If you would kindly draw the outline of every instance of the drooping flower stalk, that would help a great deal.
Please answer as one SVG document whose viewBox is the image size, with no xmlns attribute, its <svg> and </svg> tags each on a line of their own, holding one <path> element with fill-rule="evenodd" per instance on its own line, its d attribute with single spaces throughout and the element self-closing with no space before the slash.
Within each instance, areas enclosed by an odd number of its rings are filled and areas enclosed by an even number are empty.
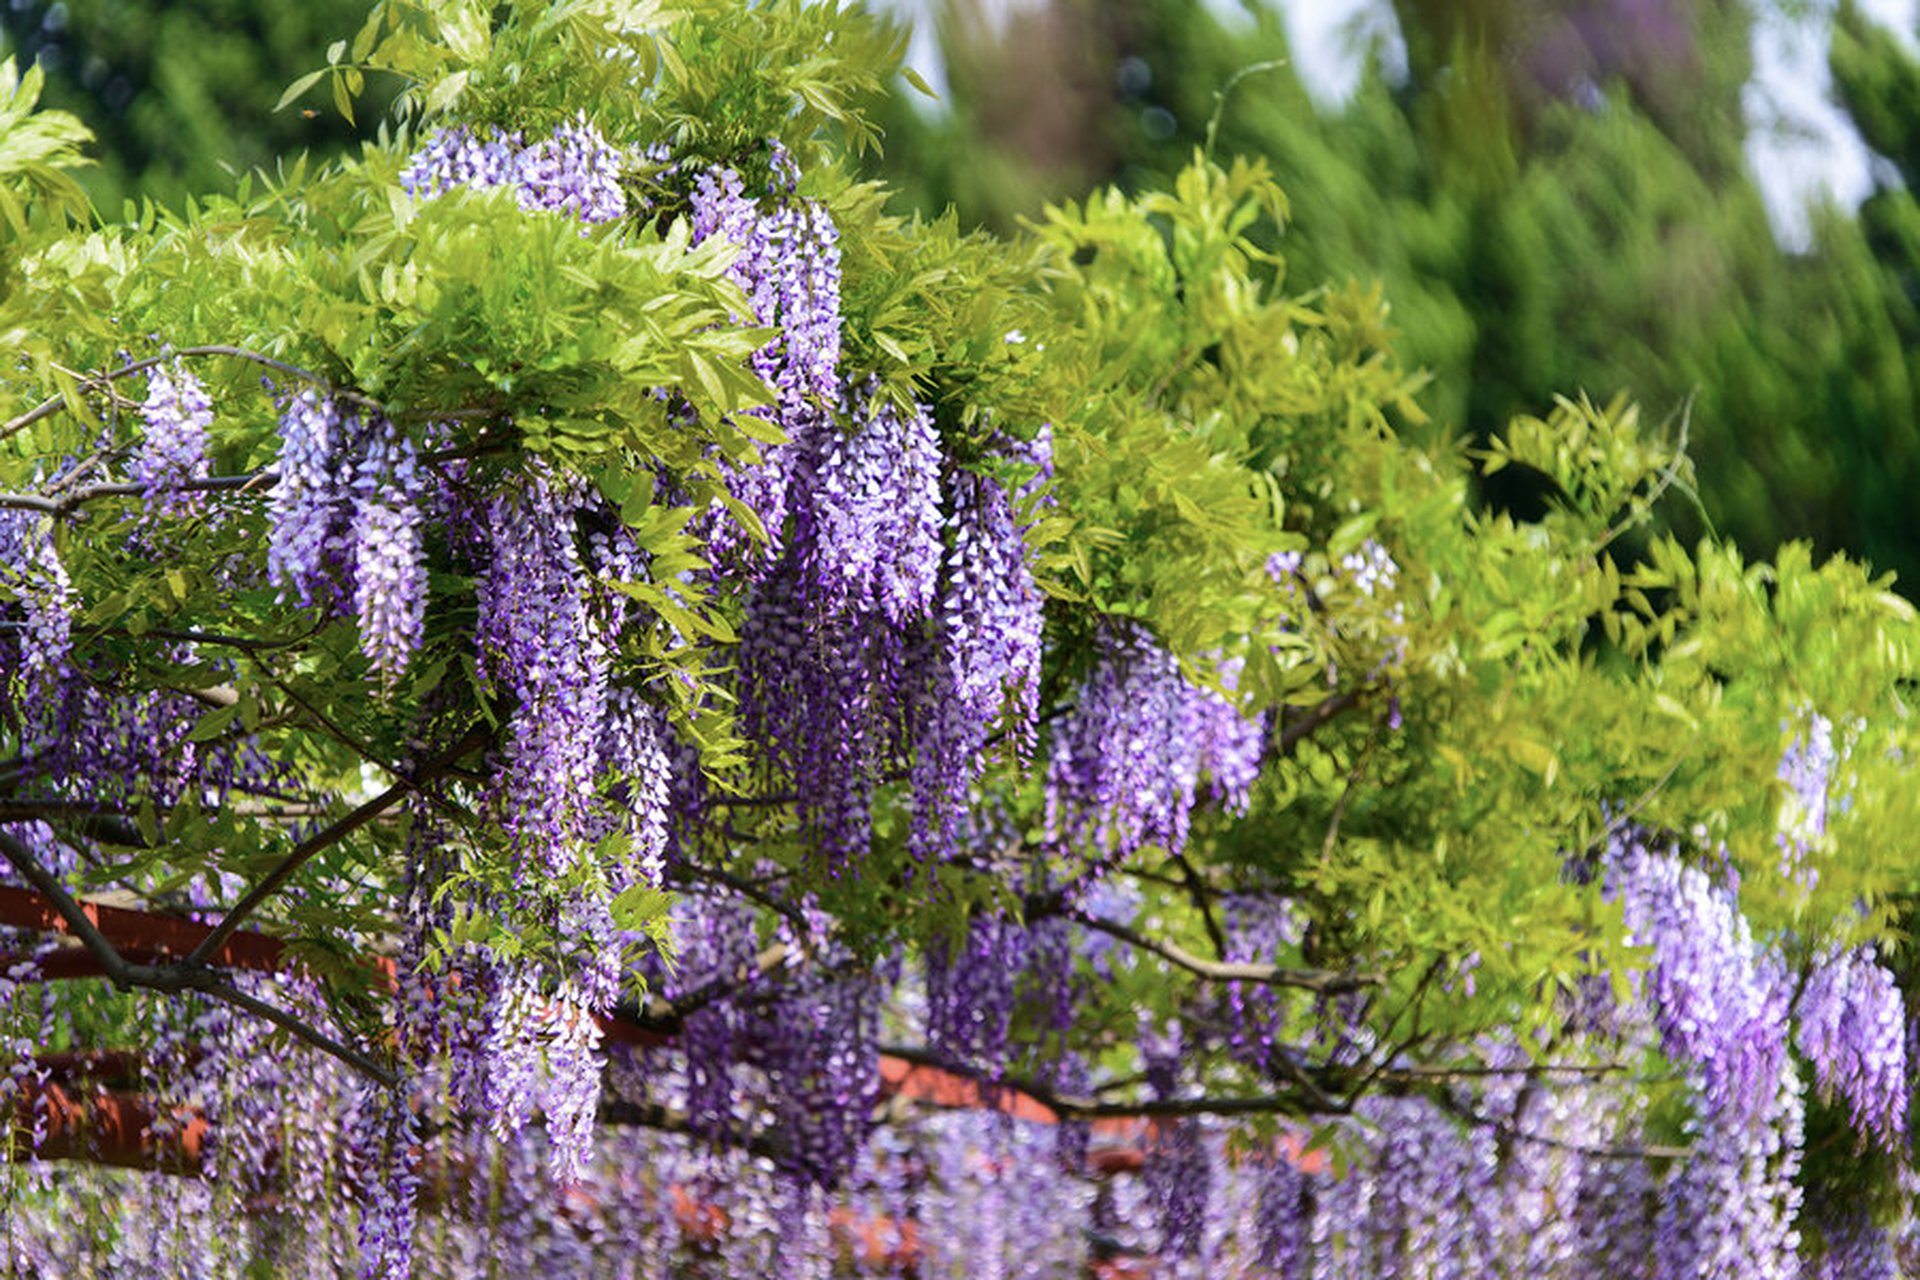
<svg viewBox="0 0 1920 1280">
<path fill-rule="evenodd" d="M 131 465 L 132 479 L 145 487 L 150 508 L 164 515 L 180 515 L 203 505 L 198 495 L 182 490 L 183 483 L 208 476 L 207 431 L 213 421 L 212 404 L 198 378 L 178 360 L 153 367 L 148 376 L 148 394 L 140 412 L 145 425 L 140 448 Z"/>
</svg>

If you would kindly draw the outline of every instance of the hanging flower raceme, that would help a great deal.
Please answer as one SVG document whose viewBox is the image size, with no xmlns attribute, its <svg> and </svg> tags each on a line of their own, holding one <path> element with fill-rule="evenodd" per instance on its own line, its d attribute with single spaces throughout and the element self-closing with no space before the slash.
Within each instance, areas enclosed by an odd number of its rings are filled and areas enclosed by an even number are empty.
<svg viewBox="0 0 1920 1280">
<path fill-rule="evenodd" d="M 1608 857 L 1609 890 L 1622 898 L 1631 939 L 1651 949 L 1653 962 L 1646 993 L 1667 1054 L 1698 1071 L 1707 1103 L 1714 1111 L 1745 1116 L 1768 1104 L 1775 1095 L 1786 1050 L 1785 1029 L 1790 986 L 1781 960 L 1757 944 L 1730 891 L 1715 885 L 1704 869 L 1683 863 L 1675 854 L 1651 851 L 1637 833 L 1617 833 Z"/>
<path fill-rule="evenodd" d="M 1192 744 L 1199 773 L 1208 779 L 1211 798 L 1235 813 L 1246 813 L 1265 752 L 1267 729 L 1264 716 L 1249 716 L 1222 694 L 1195 685 L 1186 698 L 1187 736 Z M 1244 661 L 1236 658 L 1223 661 L 1217 674 L 1223 686 L 1231 692 L 1235 687 Z"/>
<path fill-rule="evenodd" d="M 585 117 L 556 127 L 551 137 L 528 147 L 518 155 L 513 175 L 524 209 L 564 213 L 590 224 L 617 221 L 628 212 L 621 180 L 625 160 Z"/>
<path fill-rule="evenodd" d="M 518 132 L 481 137 L 464 125 L 438 130 L 412 155 L 399 181 L 413 195 L 429 197 L 457 188 L 484 190 L 500 187 L 514 187 L 522 207 L 530 211 L 564 213 L 588 224 L 616 221 L 628 212 L 621 180 L 626 164 L 620 151 L 609 144 L 594 125 L 583 118 L 557 126 L 550 137 L 528 145 Z"/>
<path fill-rule="evenodd" d="M 1146 1144 L 1145 1184 L 1156 1211 L 1159 1254 L 1170 1260 L 1190 1259 L 1199 1254 L 1205 1241 L 1207 1208 L 1212 1196 L 1212 1170 L 1200 1119 L 1183 1116 L 1154 1127 Z M 1178 1025 L 1158 1033 L 1143 1024 L 1138 1040 L 1146 1081 L 1156 1101 L 1167 1102 L 1177 1098 L 1185 1046 Z"/>
<path fill-rule="evenodd" d="M 1798 1181 L 1804 1135 L 1804 1107 L 1799 1071 L 1784 1052 L 1770 1053 L 1774 1073 L 1747 1108 L 1718 1105 L 1709 1097 L 1693 1126 L 1691 1155 L 1664 1187 L 1654 1235 L 1659 1279 L 1704 1276 L 1752 1277 L 1756 1280 L 1798 1280 L 1802 1276 L 1797 1224 L 1802 1194 Z M 1784 1025 L 1776 1037 L 1784 1051 Z"/>
<path fill-rule="evenodd" d="M 595 813 L 600 742 L 607 709 L 609 650 L 593 615 L 575 535 L 576 496 L 561 483 L 536 475 L 495 495 L 487 508 L 491 556 L 480 583 L 478 631 L 483 669 L 493 687 L 509 695 L 513 703 L 499 802 L 501 823 L 511 837 L 534 851 L 548 872 L 561 871 L 574 861 L 585 825 Z"/>
<path fill-rule="evenodd" d="M 199 495 L 183 490 L 184 483 L 205 478 L 208 474 L 207 431 L 213 420 L 212 404 L 198 379 L 177 360 L 156 366 L 149 372 L 148 395 L 140 410 L 144 425 L 141 446 L 130 467 L 133 480 L 144 487 L 149 508 L 164 515 L 179 515 L 199 507 Z"/>
<path fill-rule="evenodd" d="M 1779 958 L 1756 943 L 1730 889 L 1716 885 L 1701 868 L 1685 865 L 1675 854 L 1652 851 L 1637 831 L 1616 832 L 1608 853 L 1608 891 L 1621 896 L 1630 937 L 1653 952 L 1644 992 L 1665 1052 L 1690 1070 L 1700 1101 L 1692 1124 L 1694 1152 L 1662 1191 L 1654 1249 L 1662 1277 L 1715 1275 L 1789 1278 L 1798 1274 L 1799 1165 L 1805 1115 L 1798 1069 L 1788 1052 L 1788 1001 L 1792 985 Z"/>
<path fill-rule="evenodd" d="M 977 473 L 961 473 L 954 482 L 951 549 L 948 554 L 946 586 L 940 602 L 941 641 L 952 671 L 952 694 L 964 717 L 983 728 L 1003 719 L 1020 756 L 1032 749 L 1037 714 L 1042 647 L 1043 599 L 1027 561 L 1024 538 L 1003 485 Z"/>
<path fill-rule="evenodd" d="M 269 582 L 293 593 L 302 605 L 310 605 L 327 582 L 328 557 L 334 549 L 337 529 L 347 520 L 346 487 L 352 472 L 342 475 L 342 451 L 351 421 L 338 402 L 307 389 L 286 397 L 279 417 L 280 441 L 275 483 L 270 498 L 271 531 L 266 555 Z"/>
<path fill-rule="evenodd" d="M 984 768 L 996 731 L 1004 734 L 1014 759 L 1030 757 L 1035 732 L 1042 643 L 1042 598 L 1026 560 L 1024 540 L 1003 486 L 992 477 L 960 471 L 952 482 L 951 536 L 932 634 L 913 649 L 912 706 L 915 742 L 911 771 L 914 815 L 909 843 L 921 863 L 951 857 L 970 801 L 970 790 Z"/>
<path fill-rule="evenodd" d="M 735 1067 L 738 1062 L 742 1016 L 737 999 L 708 1000 L 685 1015 L 679 1040 L 685 1063 L 684 1101 L 690 1132 L 715 1139 L 730 1134 L 735 1123 Z M 755 973 L 754 921 L 751 912 L 730 897 L 710 896 L 687 899 L 674 920 L 676 971 L 662 982 L 668 1000 L 708 989 L 708 984 L 728 982 L 738 972 Z"/>
<path fill-rule="evenodd" d="M 410 158 L 400 177 L 401 185 L 414 195 L 428 197 L 456 188 L 484 190 L 514 182 L 521 136 L 517 134 L 482 138 L 464 125 L 437 130 Z"/>
<path fill-rule="evenodd" d="M 784 976 L 775 997 L 758 1006 L 743 1031 L 745 1060 L 764 1072 L 770 1096 L 768 1108 L 788 1142 L 779 1163 L 796 1177 L 831 1191 L 850 1174 L 872 1127 L 872 1112 L 879 1099 L 880 1078 L 877 1046 L 881 990 L 873 974 L 833 974 L 811 967 Z"/>
<path fill-rule="evenodd" d="M 1244 893 L 1226 896 L 1220 904 L 1226 947 L 1224 958 L 1231 962 L 1272 964 L 1284 948 L 1299 945 L 1304 933 L 1302 919 L 1290 900 L 1271 894 Z M 1231 1019 L 1228 1048 L 1235 1058 L 1255 1068 L 1265 1069 L 1274 1050 L 1281 1012 L 1280 1001 L 1271 987 L 1256 983 L 1236 981 L 1228 985 L 1227 998 Z"/>
<path fill-rule="evenodd" d="M 277 479 L 271 494 L 267 578 L 306 605 L 318 604 L 330 609 L 351 603 L 359 624 L 361 646 L 375 672 L 389 688 L 406 671 L 422 640 L 428 588 L 422 517 L 415 495 L 423 488 L 415 445 L 396 425 L 378 412 L 366 415 L 307 389 L 282 401 Z"/>
<path fill-rule="evenodd" d="M 869 849 L 871 833 L 870 802 L 881 766 L 899 735 L 897 727 L 905 712 L 910 656 L 907 638 L 878 612 L 815 611 L 802 563 L 801 541 L 750 591 L 740 645 L 741 724 L 762 744 L 766 759 L 792 781 L 802 814 L 830 867 L 857 865 Z"/>
<path fill-rule="evenodd" d="M 354 1169 L 363 1189 L 360 1235 L 361 1280 L 412 1280 L 414 1233 L 418 1195 L 418 1137 L 416 1120 L 400 1090 L 363 1087 L 351 1133 Z"/>
<path fill-rule="evenodd" d="M 603 1065 L 600 1053 L 601 1028 L 586 995 L 567 979 L 549 993 L 528 965 L 494 960 L 488 967 L 491 994 L 486 1013 L 483 1098 L 493 1134 L 505 1142 L 527 1127 L 536 1112 L 544 1118 L 553 1175 L 562 1184 L 579 1181 L 592 1155 Z"/>
<path fill-rule="evenodd" d="M 384 418 L 376 419 L 352 480 L 353 512 L 350 536 L 353 552 L 354 603 L 360 626 L 362 650 L 388 687 L 404 673 L 421 642 L 427 599 L 427 576 L 421 530 L 422 517 L 411 495 L 419 489 L 418 465 L 413 443 Z"/>
<path fill-rule="evenodd" d="M 1096 664 L 1081 685 L 1074 708 L 1055 731 L 1047 778 L 1049 806 L 1055 826 L 1071 839 L 1094 840 L 1121 856 L 1150 843 L 1178 851 L 1186 841 L 1197 768 L 1187 730 L 1188 688 L 1174 659 L 1139 624 L 1115 619 L 1103 631 Z"/>
<path fill-rule="evenodd" d="M 630 687 L 610 690 L 599 746 L 597 770 L 609 789 L 605 818 L 587 836 L 596 840 L 617 830 L 627 835 L 627 851 L 616 877 L 615 891 L 636 883 L 660 887 L 668 838 L 668 815 L 674 775 L 666 747 L 671 732 L 661 711 Z"/>
<path fill-rule="evenodd" d="M 1877 961 L 1870 948 L 1856 947 L 1820 958 L 1799 996 L 1796 1043 L 1814 1067 L 1820 1090 L 1846 1098 L 1856 1130 L 1874 1137 L 1886 1150 L 1899 1151 L 1905 1143 L 1910 1086 L 1908 1071 L 1906 1009 L 1892 973 Z"/>
<path fill-rule="evenodd" d="M 813 512 L 811 547 L 817 608 L 879 609 L 895 627 L 924 615 L 932 602 L 941 559 L 940 446 L 930 415 L 918 404 L 910 415 L 869 388 L 863 400 L 849 406 L 852 431 L 825 431 L 818 440 L 821 453 L 807 498 Z"/>
<path fill-rule="evenodd" d="M 1030 959 L 1033 938 L 1022 924 L 999 916 L 981 916 L 973 919 L 960 939 L 941 939 L 929 946 L 926 959 L 926 1042 L 930 1048 L 971 1069 L 997 1071 L 1005 1066 L 1018 979 Z"/>
<path fill-rule="evenodd" d="M 1810 714 L 1804 734 L 1796 736 L 1784 751 L 1776 774 L 1785 787 L 1776 839 L 1781 851 L 1781 873 L 1810 890 L 1818 881 L 1818 869 L 1808 861 L 1812 848 L 1826 834 L 1829 812 L 1829 792 L 1838 759 L 1831 720 L 1817 713 Z"/>
<path fill-rule="evenodd" d="M 776 391 L 776 402 L 758 411 L 782 430 L 788 442 L 765 448 L 758 462 L 720 463 L 730 493 L 752 511 L 768 536 L 767 546 L 754 550 L 747 530 L 727 512 L 715 509 L 702 529 L 716 561 L 763 571 L 781 552 L 797 473 L 831 428 L 830 413 L 843 399 L 839 366 L 841 348 L 840 259 L 837 229 L 823 204 L 798 199 L 778 166 L 767 208 L 746 194 L 738 172 L 724 168 L 701 173 L 691 194 L 692 235 L 696 245 L 717 234 L 738 250 L 728 274 L 747 296 L 752 314 L 738 318 L 741 322 L 773 328 L 777 335 L 751 357 L 752 369 Z"/>
<path fill-rule="evenodd" d="M 16 619 L 0 652 L 6 676 L 23 679 L 29 687 L 44 687 L 65 673 L 72 644 L 72 623 L 78 603 L 54 542 L 51 519 L 39 512 L 5 508 L 0 511 L 0 586 L 13 594 Z"/>
</svg>

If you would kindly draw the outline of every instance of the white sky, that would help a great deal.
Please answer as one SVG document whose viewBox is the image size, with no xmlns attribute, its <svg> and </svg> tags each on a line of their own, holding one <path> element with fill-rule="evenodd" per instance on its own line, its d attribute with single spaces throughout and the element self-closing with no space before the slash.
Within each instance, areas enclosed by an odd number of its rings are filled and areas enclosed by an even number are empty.
<svg viewBox="0 0 1920 1280">
<path fill-rule="evenodd" d="M 1873 189 L 1869 152 L 1832 97 L 1826 50 L 1831 7 L 1824 3 L 1805 19 L 1795 22 L 1776 18 L 1757 24 L 1754 37 L 1755 75 L 1742 97 L 1749 128 L 1747 156 L 1769 205 L 1777 236 L 1790 246 L 1804 246 L 1808 238 L 1808 203 L 1824 196 L 1853 208 Z M 1864 13 L 1903 36 L 1911 48 L 1916 19 L 1915 0 L 1858 0 Z"/>
<path fill-rule="evenodd" d="M 1755 76 L 1742 97 L 1750 130 L 1747 152 L 1781 241 L 1796 248 L 1807 242 L 1809 202 L 1826 197 L 1854 207 L 1872 188 L 1869 153 L 1831 98 L 1826 58 L 1827 30 L 1835 0 L 1813 0 L 1800 21 L 1771 17 L 1756 25 L 1754 40 Z M 1311 93 L 1325 105 L 1336 105 L 1354 90 L 1362 70 L 1362 49 L 1384 36 L 1388 60 L 1404 60 L 1389 0 L 1268 0 L 1281 6 L 1301 75 Z M 945 78 L 929 21 L 923 20 L 938 0 L 883 0 L 888 6 L 917 18 L 908 60 L 939 92 L 945 92 Z M 1856 0 L 1866 13 L 1913 43 L 1920 0 Z M 974 0 L 990 14 L 1007 11 L 1032 0 Z M 1236 0 L 1205 0 L 1225 18 L 1240 12 Z"/>
</svg>

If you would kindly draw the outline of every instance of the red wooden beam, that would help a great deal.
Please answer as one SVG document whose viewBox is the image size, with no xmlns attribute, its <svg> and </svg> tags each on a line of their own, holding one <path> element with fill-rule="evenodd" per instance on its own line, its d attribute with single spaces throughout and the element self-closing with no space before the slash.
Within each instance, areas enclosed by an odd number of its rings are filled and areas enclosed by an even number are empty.
<svg viewBox="0 0 1920 1280">
<path fill-rule="evenodd" d="M 160 963 L 183 959 L 212 931 L 211 927 L 173 916 L 82 901 L 81 906 L 87 916 L 127 959 L 139 963 Z M 52 902 L 36 891 L 13 886 L 0 886 L 0 924 L 49 934 L 70 935 L 70 930 Z M 282 967 L 284 946 L 278 939 L 251 932 L 236 932 L 209 959 L 215 967 L 271 972 Z"/>
<path fill-rule="evenodd" d="M 996 1086 L 930 1065 L 910 1062 L 892 1055 L 880 1055 L 881 1096 L 900 1096 L 950 1109 L 997 1110 L 1016 1118 L 1044 1124 L 1058 1123 L 1057 1113 L 1034 1097 L 1008 1086 Z M 173 916 L 83 902 L 88 917 L 127 959 L 158 964 L 187 957 L 212 928 Z M 1093 1172 L 1108 1173 L 1139 1170 L 1158 1122 L 1119 1119 L 1096 1121 L 1091 1127 L 1097 1142 L 1089 1157 Z M 33 890 L 0 885 L 0 925 L 63 935 L 71 933 L 50 900 Z M 235 932 L 210 958 L 219 967 L 275 972 L 288 964 L 285 947 L 279 939 L 249 931 Z M 84 950 L 63 949 L 40 959 L 40 974 L 47 979 L 100 976 L 99 967 Z M 670 1035 L 604 1015 L 597 1019 L 608 1041 L 645 1046 L 670 1044 Z M 1326 1168 L 1326 1153 L 1305 1148 L 1301 1138 L 1288 1136 L 1286 1154 L 1306 1173 Z M 373 962 L 390 990 L 397 984 L 396 966 L 383 956 Z M 101 1113 L 113 1124 L 132 1103 L 123 1098 Z M 121 1138 L 115 1150 L 131 1150 Z"/>
<path fill-rule="evenodd" d="M 36 1086 L 31 1081 L 17 1098 L 12 1119 L 13 1151 L 51 1160 L 72 1159 L 118 1167 L 175 1173 L 196 1172 L 201 1168 L 210 1127 L 204 1117 L 189 1108 L 175 1111 L 165 1126 L 149 1100 L 138 1095 L 94 1087 L 73 1087 L 51 1082 Z M 38 1147 L 32 1144 L 35 1127 L 44 1129 Z"/>
<path fill-rule="evenodd" d="M 161 964 L 185 959 L 213 928 L 176 917 L 82 901 L 83 910 L 124 959 L 137 963 Z M 236 931 L 208 959 L 210 966 L 268 973 L 284 970 L 290 964 L 282 940 L 252 931 Z M 71 937 L 65 920 L 46 897 L 30 889 L 0 885 L 0 925 Z M 36 960 L 40 979 L 65 980 L 105 976 L 97 960 L 82 948 L 64 948 Z M 599 1017 L 602 1033 L 608 1041 L 655 1048 L 671 1041 L 665 1034 L 614 1018 Z M 389 991 L 397 985 L 397 967 L 391 958 L 375 957 L 371 963 Z M 0 957 L 0 969 L 35 958 L 19 954 Z"/>
<path fill-rule="evenodd" d="M 891 1055 L 881 1055 L 879 1062 L 882 1097 L 901 1096 L 949 1109 L 1001 1111 L 1015 1118 L 1046 1124 L 1058 1123 L 1057 1113 L 1033 1097 L 1009 1087 L 994 1086 L 929 1065 L 913 1063 Z"/>
</svg>

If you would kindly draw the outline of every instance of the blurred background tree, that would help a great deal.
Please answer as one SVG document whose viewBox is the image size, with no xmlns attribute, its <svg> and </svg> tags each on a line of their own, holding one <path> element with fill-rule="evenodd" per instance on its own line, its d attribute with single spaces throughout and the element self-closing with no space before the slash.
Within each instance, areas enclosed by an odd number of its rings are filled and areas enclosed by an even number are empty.
<svg viewBox="0 0 1920 1280">
<path fill-rule="evenodd" d="M 43 105 L 70 110 L 94 130 L 99 164 L 77 175 L 102 214 L 116 217 L 125 199 L 136 193 L 176 206 L 189 194 L 232 188 L 234 175 L 306 149 L 318 157 L 333 155 L 351 143 L 357 132 L 318 100 L 271 113 L 285 86 L 314 65 L 315 51 L 356 30 L 369 8 L 368 0 L 14 0 L 0 4 L 0 53 L 38 61 L 48 75 Z M 380 85 L 372 85 L 360 119 L 378 121 L 387 105 Z"/>
<path fill-rule="evenodd" d="M 1915 328 L 1920 215 L 1909 189 L 1920 154 L 1920 73 L 1897 41 L 1848 8 L 1835 23 L 1833 59 L 1841 97 L 1867 141 L 1897 169 L 1857 217 L 1834 207 L 1816 211 L 1806 246 L 1781 247 L 1744 151 L 1755 6 L 1732 0 L 1396 0 L 1400 48 L 1377 46 L 1352 96 L 1336 109 L 1315 106 L 1276 8 L 1256 3 L 1225 17 L 1199 0 L 1045 0 L 984 20 L 965 0 L 947 0 L 938 23 L 950 84 L 946 111 L 895 104 L 885 173 L 925 209 L 956 204 L 963 220 L 999 227 L 1092 183 L 1159 184 L 1201 145 L 1217 112 L 1216 152 L 1265 156 L 1288 194 L 1298 238 L 1285 241 L 1292 286 L 1382 288 L 1392 301 L 1401 354 L 1434 374 L 1427 404 L 1442 427 L 1479 440 L 1516 413 L 1541 411 L 1556 393 L 1632 394 L 1650 413 L 1686 423 L 1706 513 L 1757 553 L 1791 537 L 1857 553 L 1920 584 L 1920 524 L 1909 513 L 1920 475 Z M 1506 485 L 1491 499 L 1523 505 L 1539 493 Z"/>
</svg>

